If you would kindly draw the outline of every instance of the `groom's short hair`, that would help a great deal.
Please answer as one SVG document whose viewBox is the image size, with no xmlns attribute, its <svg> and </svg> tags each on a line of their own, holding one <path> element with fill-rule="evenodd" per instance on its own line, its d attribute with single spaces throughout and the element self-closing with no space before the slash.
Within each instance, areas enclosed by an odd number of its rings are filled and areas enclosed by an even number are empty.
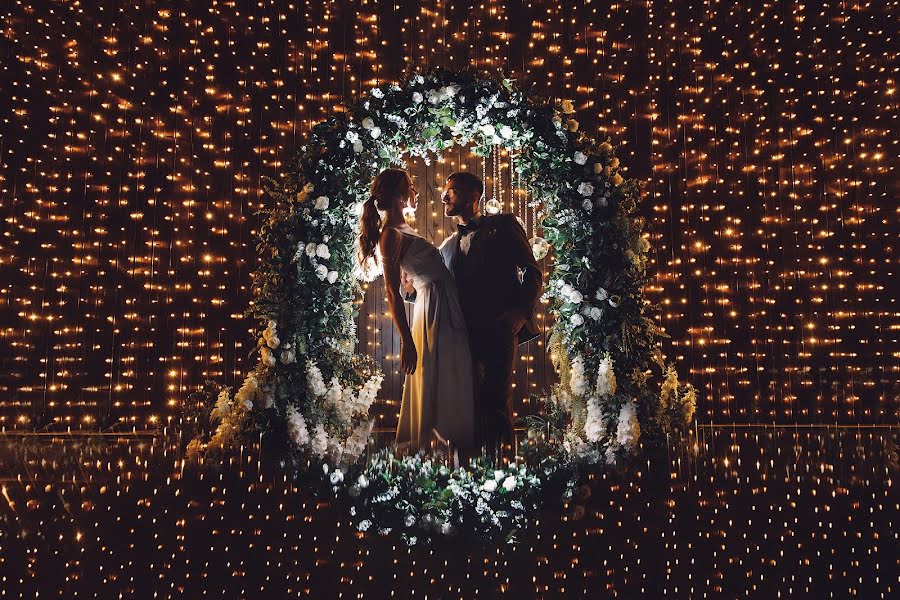
<svg viewBox="0 0 900 600">
<path fill-rule="evenodd" d="M 476 199 L 480 199 L 484 192 L 484 185 L 479 177 L 469 172 L 462 171 L 453 173 L 448 177 L 448 181 L 453 180 L 466 192 L 475 194 Z"/>
</svg>

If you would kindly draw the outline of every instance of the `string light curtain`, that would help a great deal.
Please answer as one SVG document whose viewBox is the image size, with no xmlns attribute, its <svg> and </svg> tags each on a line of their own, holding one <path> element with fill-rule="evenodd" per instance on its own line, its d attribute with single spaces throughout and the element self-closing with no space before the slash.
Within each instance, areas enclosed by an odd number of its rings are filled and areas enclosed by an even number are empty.
<svg viewBox="0 0 900 600">
<path fill-rule="evenodd" d="M 114 8 L 75 2 L 8 2 L 0 13 L 0 219 L 0 428 L 158 426 L 173 418 L 185 396 L 209 379 L 234 385 L 248 368 L 252 323 L 243 318 L 255 263 L 253 214 L 265 204 L 259 178 L 278 174 L 311 127 L 375 85 L 397 80 L 409 69 L 469 66 L 504 73 L 535 93 L 575 101 L 582 130 L 618 144 L 628 176 L 647 180 L 645 212 L 653 246 L 651 297 L 662 305 L 660 321 L 672 337 L 665 349 L 701 392 L 700 420 L 786 422 L 897 422 L 899 312 L 891 282 L 896 276 L 896 26 L 897 3 L 784 3 L 556 2 L 407 3 L 345 0 L 336 2 L 126 2 Z M 524 350 L 516 372 L 518 400 L 552 380 L 539 345 Z M 360 318 L 382 337 L 362 336 L 361 343 L 393 370 L 390 320 L 376 308 Z M 461 152 L 418 172 L 432 199 L 452 163 L 480 172 L 484 165 Z M 396 420 L 398 385 L 387 385 L 375 412 L 386 427 Z M 420 226 L 439 236 L 451 225 L 432 205 L 420 209 Z M 512 194 L 508 156 L 500 156 L 502 185 Z"/>
</svg>

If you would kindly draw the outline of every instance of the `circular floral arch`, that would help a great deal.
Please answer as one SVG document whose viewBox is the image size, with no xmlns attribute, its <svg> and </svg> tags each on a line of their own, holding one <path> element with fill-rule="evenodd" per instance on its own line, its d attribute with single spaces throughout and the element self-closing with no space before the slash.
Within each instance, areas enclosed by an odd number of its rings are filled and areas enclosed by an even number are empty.
<svg viewBox="0 0 900 600">
<path fill-rule="evenodd" d="M 336 488 L 347 484 L 352 497 L 382 498 L 384 507 L 403 493 L 398 474 L 381 489 L 371 484 L 381 469 L 406 468 L 416 488 L 431 487 L 429 512 L 419 507 L 381 520 L 402 520 L 394 526 L 451 531 L 467 510 L 484 524 L 497 526 L 499 512 L 516 528 L 541 482 L 540 465 L 568 465 L 612 461 L 635 451 L 641 439 L 658 440 L 667 430 L 688 426 L 694 413 L 694 389 L 678 382 L 674 368 L 664 362 L 659 345 L 660 331 L 645 295 L 648 242 L 636 209 L 641 197 L 637 181 L 623 179 L 613 146 L 580 132 L 571 101 L 551 103 L 527 94 L 509 80 L 443 70 L 411 75 L 404 83 L 373 88 L 366 98 L 347 106 L 345 111 L 316 125 L 280 180 L 267 180 L 264 188 L 275 202 L 263 211 L 257 248 L 261 264 L 254 276 L 254 297 L 249 312 L 259 322 L 258 362 L 234 395 L 222 388 L 209 415 L 208 433 L 193 440 L 190 450 L 225 446 L 244 434 L 261 432 L 293 454 L 316 460 Z M 374 175 L 412 155 L 428 159 L 455 145 L 469 145 L 483 157 L 499 144 L 511 151 L 516 174 L 535 204 L 543 233 L 555 256 L 544 291 L 554 320 L 548 348 L 561 379 L 546 395 L 541 414 L 530 416 L 527 454 L 538 457 L 537 465 L 473 465 L 453 471 L 419 456 L 400 463 L 385 452 L 370 454 L 365 466 L 357 460 L 368 447 L 372 423 L 367 414 L 383 379 L 371 357 L 356 355 L 355 313 L 361 293 L 355 247 L 361 208 Z M 505 511 L 489 505 L 492 498 L 506 496 Z M 343 482 L 355 462 L 362 471 L 351 481 Z M 373 520 L 360 518 L 360 529 L 368 529 Z M 469 489 L 468 504 L 456 502 Z"/>
</svg>

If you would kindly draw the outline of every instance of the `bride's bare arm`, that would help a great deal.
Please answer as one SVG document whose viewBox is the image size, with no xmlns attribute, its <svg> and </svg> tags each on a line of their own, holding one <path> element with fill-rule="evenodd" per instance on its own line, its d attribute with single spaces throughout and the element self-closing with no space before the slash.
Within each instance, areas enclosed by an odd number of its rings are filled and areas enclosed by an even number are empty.
<svg viewBox="0 0 900 600">
<path fill-rule="evenodd" d="M 384 270 L 385 284 L 388 301 L 393 321 L 401 337 L 401 367 L 404 373 L 411 374 L 416 370 L 417 356 L 409 324 L 407 320 L 405 306 L 400 294 L 401 271 L 399 259 L 402 255 L 403 235 L 392 228 L 385 228 L 380 239 L 380 247 Z"/>
</svg>

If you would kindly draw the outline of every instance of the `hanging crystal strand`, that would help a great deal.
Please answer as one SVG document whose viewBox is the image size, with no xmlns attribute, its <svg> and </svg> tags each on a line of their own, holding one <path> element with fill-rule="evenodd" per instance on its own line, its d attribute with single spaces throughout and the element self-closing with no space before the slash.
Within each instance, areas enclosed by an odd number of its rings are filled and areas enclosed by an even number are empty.
<svg viewBox="0 0 900 600">
<path fill-rule="evenodd" d="M 539 234 L 539 227 L 537 219 L 537 203 L 532 200 L 525 209 L 530 208 L 532 226 L 533 228 L 533 236 L 530 240 L 533 253 L 536 260 L 541 260 L 548 254 L 550 247 L 549 243 L 541 236 L 542 230 Z"/>
<path fill-rule="evenodd" d="M 486 166 L 487 157 L 482 157 L 482 182 L 485 187 L 484 192 L 480 200 L 482 213 L 484 212 L 486 207 L 487 189 L 487 183 L 488 183 L 486 174 L 487 172 Z"/>
<path fill-rule="evenodd" d="M 497 197 L 499 182 L 499 155 L 498 146 L 494 145 L 491 153 L 493 157 L 492 172 L 492 196 L 486 203 L 485 207 L 488 214 L 498 214 L 501 208 L 500 203 Z"/>
</svg>

